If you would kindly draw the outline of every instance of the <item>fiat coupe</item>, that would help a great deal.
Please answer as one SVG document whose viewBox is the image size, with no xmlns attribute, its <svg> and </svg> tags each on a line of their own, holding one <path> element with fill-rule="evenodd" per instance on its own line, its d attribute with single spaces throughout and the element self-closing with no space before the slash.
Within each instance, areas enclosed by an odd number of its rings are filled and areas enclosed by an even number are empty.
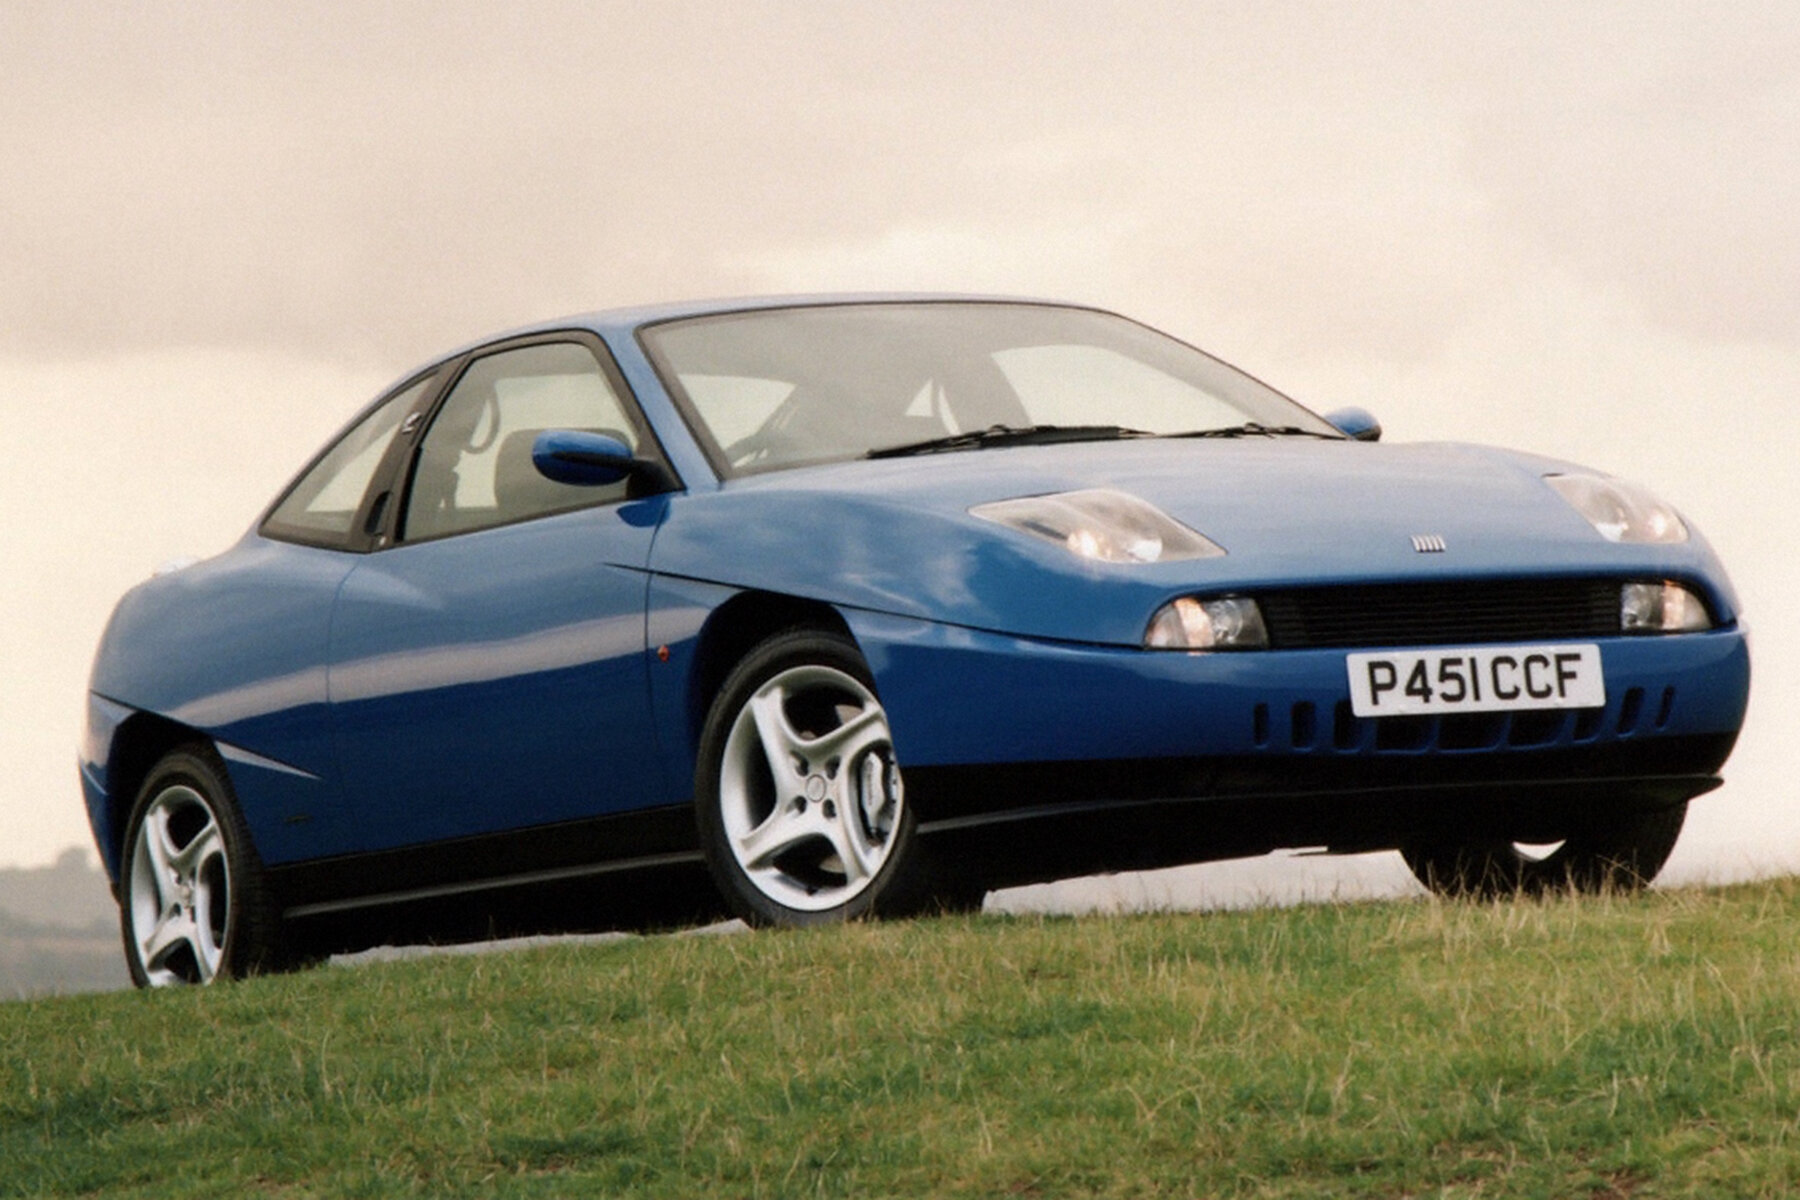
<svg viewBox="0 0 1800 1200">
<path fill-rule="evenodd" d="M 128 966 L 138 984 L 197 983 L 291 964 L 321 937 L 375 939 L 458 912 L 488 924 L 606 925 L 649 896 L 778 926 L 971 907 L 997 886 L 1310 847 L 1343 853 L 1396 848 L 1426 886 L 1451 894 L 1641 886 L 1671 853 L 1689 800 L 1715 787 L 1745 715 L 1750 665 L 1737 597 L 1699 531 L 1645 488 L 1568 462 L 1474 445 L 1383 443 L 1373 416 L 1353 408 L 1322 417 L 1194 347 L 1107 311 L 1051 303 L 942 297 L 831 297 L 692 304 L 558 320 L 469 345 L 408 374 L 353 418 L 226 553 L 146 580 L 121 600 L 96 655 L 80 769 L 90 822 L 118 896 Z"/>
</svg>

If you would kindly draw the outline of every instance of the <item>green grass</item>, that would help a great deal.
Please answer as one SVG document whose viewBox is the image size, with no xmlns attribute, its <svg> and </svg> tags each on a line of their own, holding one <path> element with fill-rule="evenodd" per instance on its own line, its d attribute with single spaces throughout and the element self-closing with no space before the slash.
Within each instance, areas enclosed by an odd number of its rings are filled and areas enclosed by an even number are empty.
<svg viewBox="0 0 1800 1200">
<path fill-rule="evenodd" d="M 1218 914 L 1051 919 L 983 917 L 731 937 L 661 939 L 307 972 L 197 992 L 73 997 L 0 1006 L 0 1195 L 1003 1196 L 1542 1196 L 1546 1197 L 1783 1196 L 1800 1183 L 1800 880 L 1719 889 L 1477 906 L 1421 900 Z"/>
</svg>

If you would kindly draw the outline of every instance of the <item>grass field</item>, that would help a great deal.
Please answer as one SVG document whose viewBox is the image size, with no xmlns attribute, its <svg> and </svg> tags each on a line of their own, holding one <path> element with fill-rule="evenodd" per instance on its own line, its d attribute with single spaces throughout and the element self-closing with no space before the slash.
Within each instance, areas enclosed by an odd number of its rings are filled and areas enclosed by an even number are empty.
<svg viewBox="0 0 1800 1200">
<path fill-rule="evenodd" d="M 1541 1196 L 1546 1197 L 1787 1196 L 1800 1187 L 1800 885 L 1786 880 L 1723 889 L 1481 906 L 1417 900 L 1215 914 L 1079 918 L 977 917 L 715 938 L 670 938 L 316 971 L 196 992 L 73 997 L 0 1006 L 0 1195 L 1005 1196 Z"/>
</svg>

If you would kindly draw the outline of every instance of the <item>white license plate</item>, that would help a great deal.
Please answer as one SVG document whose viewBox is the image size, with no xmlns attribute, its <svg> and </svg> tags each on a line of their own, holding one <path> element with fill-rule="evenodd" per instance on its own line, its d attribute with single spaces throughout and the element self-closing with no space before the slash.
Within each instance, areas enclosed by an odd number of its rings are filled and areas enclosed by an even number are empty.
<svg viewBox="0 0 1800 1200">
<path fill-rule="evenodd" d="M 1606 702 L 1600 650 L 1594 644 L 1503 646 L 1348 654 L 1347 667 L 1353 713 L 1358 717 L 1370 717 L 1520 710 L 1600 707 Z"/>
</svg>

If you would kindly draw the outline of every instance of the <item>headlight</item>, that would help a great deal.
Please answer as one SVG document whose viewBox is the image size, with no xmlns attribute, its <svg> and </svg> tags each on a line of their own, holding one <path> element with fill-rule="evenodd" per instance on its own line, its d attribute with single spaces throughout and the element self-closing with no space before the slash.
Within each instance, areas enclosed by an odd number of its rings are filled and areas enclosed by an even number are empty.
<svg viewBox="0 0 1800 1200">
<path fill-rule="evenodd" d="M 1092 489 L 987 503 L 970 508 L 970 514 L 1061 545 L 1078 557 L 1099 562 L 1140 564 L 1222 556 L 1225 550 L 1137 496 L 1108 489 Z"/>
<path fill-rule="evenodd" d="M 1181 597 L 1163 606 L 1153 617 L 1146 632 L 1145 646 L 1155 649 L 1190 650 L 1260 649 L 1268 646 L 1268 633 L 1255 600 L 1247 597 L 1229 597 L 1209 599 Z"/>
<path fill-rule="evenodd" d="M 1621 631 L 1628 634 L 1694 632 L 1712 628 L 1712 621 L 1703 601 L 1690 589 L 1672 582 L 1632 582 L 1623 585 L 1621 591 Z"/>
<path fill-rule="evenodd" d="M 1640 486 L 1623 480 L 1586 474 L 1545 475 L 1545 482 L 1589 521 L 1604 538 L 1615 543 L 1679 543 L 1688 540 L 1688 530 L 1674 509 Z"/>
</svg>

